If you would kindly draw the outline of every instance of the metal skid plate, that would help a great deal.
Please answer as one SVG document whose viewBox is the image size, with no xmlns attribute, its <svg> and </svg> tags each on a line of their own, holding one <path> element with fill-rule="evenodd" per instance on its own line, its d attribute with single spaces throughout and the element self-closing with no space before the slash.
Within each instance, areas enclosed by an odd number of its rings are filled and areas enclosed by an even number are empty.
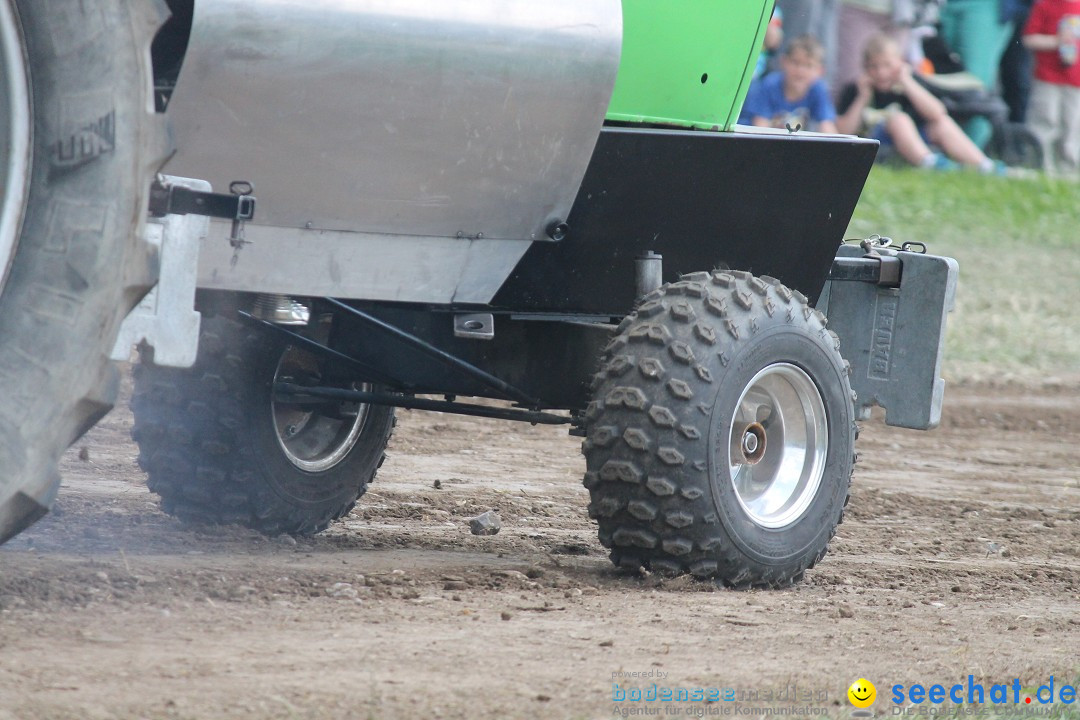
<svg viewBox="0 0 1080 720">
<path fill-rule="evenodd" d="M 147 223 L 148 242 L 158 246 L 161 260 L 158 283 L 124 320 L 112 354 L 112 359 L 125 361 L 129 359 L 133 346 L 143 341 L 154 349 L 154 362 L 158 365 L 173 367 L 191 367 L 196 359 L 201 316 L 194 308 L 196 273 L 200 243 L 209 233 L 209 218 L 201 215 L 171 215 Z M 204 181 L 173 177 L 165 177 L 168 183 L 200 191 L 210 191 L 210 184 Z"/>
<path fill-rule="evenodd" d="M 947 314 L 953 309 L 958 273 L 957 262 L 951 258 L 907 252 L 898 252 L 903 265 L 900 288 L 888 288 L 857 281 L 829 282 L 818 306 L 827 314 L 829 327 L 840 337 L 841 353 L 852 365 L 851 386 L 857 395 L 856 408 L 861 419 L 867 419 L 874 405 L 885 408 L 887 425 L 918 429 L 932 429 L 940 423 L 945 381 L 940 378 Z M 864 252 L 856 246 L 844 245 L 837 254 L 841 257 L 860 257 Z"/>
</svg>

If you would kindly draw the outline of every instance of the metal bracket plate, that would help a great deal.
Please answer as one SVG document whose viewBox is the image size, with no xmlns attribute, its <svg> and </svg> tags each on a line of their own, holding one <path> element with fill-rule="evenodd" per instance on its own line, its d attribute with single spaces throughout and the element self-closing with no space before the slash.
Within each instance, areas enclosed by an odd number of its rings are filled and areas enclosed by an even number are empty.
<svg viewBox="0 0 1080 720">
<path fill-rule="evenodd" d="M 851 385 L 857 395 L 856 410 L 860 419 L 867 419 L 873 406 L 885 407 L 887 425 L 919 429 L 932 429 L 940 423 L 945 381 L 940 378 L 947 315 L 953 308 L 959 267 L 954 259 L 918 253 L 900 252 L 896 254 L 904 266 L 899 288 L 889 288 L 862 282 L 828 282 L 817 307 L 827 314 L 830 328 L 840 336 L 841 355 L 852 364 Z M 864 251 L 854 246 L 842 246 L 837 257 L 861 257 Z"/>
<path fill-rule="evenodd" d="M 158 283 L 130 313 L 123 322 L 111 357 L 116 360 L 128 360 L 133 346 L 143 341 L 154 348 L 154 364 L 171 367 L 191 367 L 195 361 L 202 315 L 194 310 L 194 304 L 199 248 L 202 239 L 209 235 L 209 217 L 193 214 L 170 214 L 147 223 L 148 242 L 159 246 L 160 270 Z M 203 192 L 211 191 L 211 185 L 205 181 L 167 176 L 168 184 Z"/>
<path fill-rule="evenodd" d="M 494 321 L 492 313 L 467 313 L 454 315 L 454 336 L 461 338 L 488 340 L 494 339 Z"/>
</svg>

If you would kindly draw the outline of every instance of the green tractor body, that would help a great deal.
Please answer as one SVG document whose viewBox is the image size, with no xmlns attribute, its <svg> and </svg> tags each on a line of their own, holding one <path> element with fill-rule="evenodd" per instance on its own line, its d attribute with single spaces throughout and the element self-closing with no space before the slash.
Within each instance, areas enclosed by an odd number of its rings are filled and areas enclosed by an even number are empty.
<svg viewBox="0 0 1080 720">
<path fill-rule="evenodd" d="M 658 124 L 713 130 L 730 130 L 737 119 L 746 94 L 773 5 L 772 0 L 682 0 L 672 3 L 655 0 L 623 0 L 623 45 L 618 74 L 607 116 L 609 120 L 625 123 Z"/>
</svg>

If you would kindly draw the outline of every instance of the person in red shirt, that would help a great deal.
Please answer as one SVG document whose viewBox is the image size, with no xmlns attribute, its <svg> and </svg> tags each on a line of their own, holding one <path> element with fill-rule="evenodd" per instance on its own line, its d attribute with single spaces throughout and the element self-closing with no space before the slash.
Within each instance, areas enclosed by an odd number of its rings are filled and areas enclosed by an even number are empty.
<svg viewBox="0 0 1080 720">
<path fill-rule="evenodd" d="M 1080 171 L 1080 56 L 1080 0 L 1037 0 L 1023 32 L 1023 44 L 1035 54 L 1035 78 L 1029 103 L 1027 124 L 1043 145 L 1045 169 L 1049 172 L 1057 172 L 1075 179 Z"/>
</svg>

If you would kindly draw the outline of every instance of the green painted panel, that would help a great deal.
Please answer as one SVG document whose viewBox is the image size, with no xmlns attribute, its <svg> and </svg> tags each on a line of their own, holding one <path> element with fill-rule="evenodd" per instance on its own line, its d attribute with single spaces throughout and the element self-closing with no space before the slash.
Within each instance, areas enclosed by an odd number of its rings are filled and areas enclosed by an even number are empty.
<svg viewBox="0 0 1080 720">
<path fill-rule="evenodd" d="M 611 120 L 639 123 L 657 123 L 713 129 L 728 130 L 737 119 L 762 42 L 774 0 L 623 0 L 624 39 L 619 71 L 607 117 Z"/>
</svg>

